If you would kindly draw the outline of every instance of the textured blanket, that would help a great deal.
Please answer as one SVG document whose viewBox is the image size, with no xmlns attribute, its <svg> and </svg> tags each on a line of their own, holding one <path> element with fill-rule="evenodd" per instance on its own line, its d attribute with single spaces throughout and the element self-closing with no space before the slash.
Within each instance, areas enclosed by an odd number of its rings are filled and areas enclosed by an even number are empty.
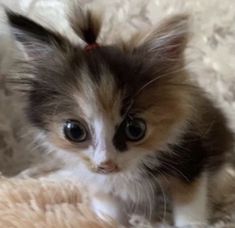
<svg viewBox="0 0 235 228">
<path fill-rule="evenodd" d="M 115 37 L 120 36 L 124 39 L 139 30 L 146 29 L 154 25 L 161 19 L 169 15 L 183 12 L 191 15 L 191 27 L 192 37 L 187 50 L 188 68 L 192 73 L 193 79 L 200 84 L 223 110 L 229 119 L 231 128 L 235 130 L 235 4 L 233 0 L 130 0 L 81 0 L 81 5 L 91 7 L 95 10 L 103 10 L 104 25 L 102 33 L 102 37 L 108 44 Z M 32 147 L 30 135 L 31 135 L 25 123 L 21 114 L 21 103 L 20 99 L 10 95 L 7 89 L 0 83 L 0 171 L 7 176 L 14 176 L 20 171 L 26 168 L 33 162 L 40 162 L 41 158 L 38 156 L 37 149 Z M 53 27 L 60 32 L 64 34 L 74 42 L 80 42 L 67 23 L 65 13 L 68 8 L 68 3 L 70 0 L 0 0 L 10 8 L 23 13 L 48 26 Z M 235 172 L 233 166 L 228 166 L 222 173 L 215 190 L 213 188 L 211 221 L 214 227 L 235 227 Z M 0 29 L 0 82 L 4 79 L 4 72 L 8 65 L 7 58 L 8 55 L 14 55 L 14 48 L 8 48 L 11 44 L 11 40 L 6 27 L 4 28 L 0 20 L 1 31 Z M 141 225 L 144 220 L 137 218 Z M 4 20 L 1 12 L 0 10 L 0 18 Z"/>
</svg>

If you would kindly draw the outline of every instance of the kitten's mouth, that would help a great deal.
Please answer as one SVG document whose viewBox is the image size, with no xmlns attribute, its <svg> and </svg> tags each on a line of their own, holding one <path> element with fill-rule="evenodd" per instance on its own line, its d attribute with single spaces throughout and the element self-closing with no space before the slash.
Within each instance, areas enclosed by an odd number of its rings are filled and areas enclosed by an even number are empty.
<svg viewBox="0 0 235 228">
<path fill-rule="evenodd" d="M 103 174 L 113 174 L 119 172 L 119 171 L 118 167 L 117 169 L 107 169 L 109 170 L 97 168 L 96 171 L 96 173 Z"/>
</svg>

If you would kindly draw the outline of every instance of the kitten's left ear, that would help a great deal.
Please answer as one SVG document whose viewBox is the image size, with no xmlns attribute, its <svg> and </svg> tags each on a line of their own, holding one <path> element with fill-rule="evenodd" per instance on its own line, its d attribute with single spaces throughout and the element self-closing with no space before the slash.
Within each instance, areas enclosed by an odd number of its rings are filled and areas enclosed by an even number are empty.
<svg viewBox="0 0 235 228">
<path fill-rule="evenodd" d="M 133 52 L 140 53 L 143 57 L 156 59 L 169 62 L 176 62 L 181 59 L 188 40 L 188 21 L 189 17 L 186 15 L 176 15 L 166 20 L 162 23 L 152 32 L 141 38 L 136 40 L 135 45 Z"/>
</svg>

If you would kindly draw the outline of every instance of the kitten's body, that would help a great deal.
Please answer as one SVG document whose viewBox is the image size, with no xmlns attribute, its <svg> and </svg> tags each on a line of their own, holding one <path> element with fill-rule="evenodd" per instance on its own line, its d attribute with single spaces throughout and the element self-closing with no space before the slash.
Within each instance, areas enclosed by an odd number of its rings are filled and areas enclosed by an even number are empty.
<svg viewBox="0 0 235 228">
<path fill-rule="evenodd" d="M 25 45 L 35 77 L 23 79 L 29 85 L 27 93 L 28 102 L 26 112 L 30 121 L 40 134 L 40 140 L 48 150 L 53 151 L 73 172 L 79 181 L 87 185 L 94 195 L 93 206 L 99 216 L 107 215 L 121 220 L 127 209 L 140 208 L 154 215 L 156 192 L 161 188 L 169 192 L 172 198 L 174 213 L 174 221 L 176 225 L 185 225 L 198 222 L 207 224 L 207 184 L 225 162 L 226 158 L 226 152 L 230 150 L 232 145 L 232 134 L 226 125 L 226 121 L 222 113 L 212 103 L 199 88 L 193 86 L 184 67 L 184 61 L 183 54 L 187 39 L 187 21 L 185 16 L 177 16 L 166 21 L 151 33 L 126 45 L 100 46 L 96 44 L 99 28 L 88 13 L 86 23 L 72 19 L 74 30 L 82 36 L 89 45 L 85 49 L 73 45 L 60 35 L 48 30 L 21 16 L 8 13 L 9 20 L 17 39 Z M 88 133 L 86 140 L 79 143 L 70 142 L 65 136 L 64 127 L 67 120 L 75 120 L 80 122 Z M 133 120 L 144 121 L 147 128 L 142 138 L 136 141 L 131 141 L 127 134 L 127 127 Z M 86 20 L 85 16 L 79 18 Z"/>
</svg>

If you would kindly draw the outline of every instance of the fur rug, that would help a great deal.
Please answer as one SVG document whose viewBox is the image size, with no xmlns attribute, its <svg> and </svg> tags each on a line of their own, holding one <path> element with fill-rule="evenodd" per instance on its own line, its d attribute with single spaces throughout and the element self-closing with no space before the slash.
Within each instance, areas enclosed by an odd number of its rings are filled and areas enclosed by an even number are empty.
<svg viewBox="0 0 235 228">
<path fill-rule="evenodd" d="M 97 10 L 104 10 L 104 27 L 102 33 L 103 39 L 108 43 L 115 37 L 127 38 L 138 30 L 145 29 L 157 23 L 160 19 L 172 14 L 180 12 L 188 12 L 191 16 L 191 24 L 192 38 L 187 50 L 188 62 L 187 68 L 192 72 L 193 79 L 201 85 L 224 111 L 230 121 L 231 128 L 235 130 L 235 32 L 235 9 L 234 0 L 193 0 L 119 0 L 80 0 L 82 5 L 91 7 Z M 13 176 L 33 163 L 40 163 L 44 158 L 37 154 L 44 154 L 38 152 L 38 148 L 34 148 L 32 144 L 33 140 L 21 113 L 21 102 L 20 98 L 11 95 L 1 82 L 0 89 L 0 171 L 7 176 Z M 69 0 L 0 0 L 4 4 L 13 9 L 22 12 L 43 24 L 52 26 L 62 33 L 66 34 L 73 42 L 80 42 L 73 33 L 66 20 L 65 14 Z M 235 157 L 235 153 L 231 165 L 226 167 L 222 173 L 217 185 L 213 190 L 212 203 L 213 201 L 211 221 L 214 227 L 235 227 Z M 7 28 L 0 23 L 1 27 L 0 34 L 0 82 L 4 79 L 3 77 L 9 63 L 7 60 L 9 55 L 14 55 L 14 47 L 12 43 Z M 134 226 L 145 227 L 147 226 L 142 218 L 133 217 L 133 221 L 139 223 Z M 58 178 L 61 178 L 58 173 Z"/>
<path fill-rule="evenodd" d="M 14 179 L 10 180 L 2 178 L 0 182 L 0 227 L 5 228 L 75 228 L 79 227 L 86 228 L 113 228 L 119 226 L 111 222 L 106 223 L 97 218 L 91 211 L 89 208 L 87 199 L 80 194 L 81 187 L 79 187 L 68 182 L 62 184 L 49 181 L 23 180 L 18 180 Z"/>
</svg>

